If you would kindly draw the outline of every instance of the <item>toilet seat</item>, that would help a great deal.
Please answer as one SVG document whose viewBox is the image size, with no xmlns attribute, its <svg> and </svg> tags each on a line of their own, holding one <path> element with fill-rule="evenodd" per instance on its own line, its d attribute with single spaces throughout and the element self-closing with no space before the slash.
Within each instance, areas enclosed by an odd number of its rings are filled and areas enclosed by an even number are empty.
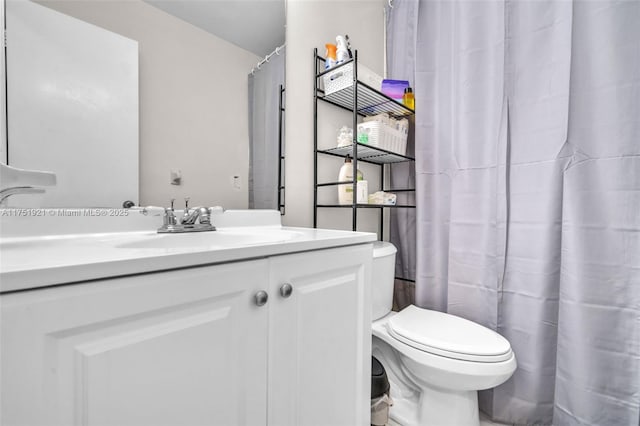
<svg viewBox="0 0 640 426">
<path fill-rule="evenodd" d="M 436 355 L 459 360 L 489 363 L 507 361 L 513 356 L 509 342 L 499 334 L 477 323 L 449 314 L 420 308 L 410 305 L 387 320 L 388 334 L 395 339 L 416 349 Z"/>
</svg>

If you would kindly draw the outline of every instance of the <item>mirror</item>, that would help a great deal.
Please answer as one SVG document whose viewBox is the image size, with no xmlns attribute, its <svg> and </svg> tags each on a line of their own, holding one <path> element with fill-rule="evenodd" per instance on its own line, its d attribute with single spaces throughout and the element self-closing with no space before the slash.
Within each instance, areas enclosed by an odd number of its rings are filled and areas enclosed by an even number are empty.
<svg viewBox="0 0 640 426">
<path fill-rule="evenodd" d="M 8 143 L 4 148 L 8 164 L 16 167 L 51 170 L 46 161 L 64 161 L 68 170 L 66 175 L 57 171 L 59 184 L 72 188 L 71 196 L 61 202 L 54 197 L 56 191 L 49 191 L 50 198 L 35 196 L 16 196 L 12 206 L 69 207 L 121 207 L 123 201 L 130 199 L 140 205 L 167 205 L 172 197 L 179 209 L 183 198 L 190 197 L 190 205 L 220 205 L 226 208 L 248 208 L 249 186 L 248 75 L 265 56 L 284 43 L 284 0 L 249 1 L 191 0 L 42 0 L 32 3 L 28 0 L 6 0 L 7 57 Z M 18 19 L 12 11 L 25 2 L 109 34 L 115 43 L 137 50 L 137 72 L 112 70 L 102 62 L 109 52 L 106 48 L 92 46 L 86 37 L 65 33 L 61 40 L 86 42 L 79 48 L 46 47 L 50 54 L 47 62 L 38 62 L 43 76 L 29 86 L 73 105 L 75 113 L 60 115 L 78 120 L 64 127 L 63 140 L 77 138 L 81 127 L 90 134 L 69 146 L 50 144 L 50 138 L 29 135 L 29 148 L 20 151 L 22 134 L 17 129 L 29 129 L 42 122 L 44 114 L 20 120 L 13 104 L 23 98 L 24 90 L 13 86 L 17 76 L 25 74 L 13 67 L 12 60 L 17 55 L 23 58 L 35 57 L 33 45 L 21 46 L 12 39 L 12 31 L 21 25 L 42 31 L 46 25 Z M 78 70 L 78 61 L 72 55 L 82 54 L 95 82 L 100 71 L 108 77 L 133 77 L 135 99 L 113 95 L 113 83 L 70 85 L 81 80 L 67 70 Z M 90 113 L 103 118 L 108 114 L 123 114 L 99 125 L 90 124 Z M 51 70 L 62 70 L 68 83 L 50 82 Z M 115 48 L 115 64 L 127 63 L 131 55 Z M 49 135 L 58 118 L 50 116 L 43 130 Z M 132 195 L 118 193 L 117 188 L 132 187 Z M 33 157 L 49 148 L 43 159 L 33 163 Z M 111 196 L 107 203 L 93 196 Z M 66 69 L 58 63 L 63 60 L 69 64 Z M 110 164 L 104 170 L 98 170 L 101 164 Z M 277 158 L 272 167 L 278 170 Z"/>
</svg>

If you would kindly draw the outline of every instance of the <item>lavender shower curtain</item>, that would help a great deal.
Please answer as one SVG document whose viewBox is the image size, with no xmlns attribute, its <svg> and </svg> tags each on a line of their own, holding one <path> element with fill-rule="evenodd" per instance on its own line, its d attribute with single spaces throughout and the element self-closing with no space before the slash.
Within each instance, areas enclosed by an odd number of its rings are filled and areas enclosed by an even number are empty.
<svg viewBox="0 0 640 426">
<path fill-rule="evenodd" d="M 590 425 L 640 425 L 640 1 L 430 1 L 394 0 L 388 23 L 390 77 L 411 79 L 416 96 L 416 257 L 416 305 L 449 312 L 485 325 L 508 338 L 518 358 L 518 369 L 510 380 L 494 390 L 480 392 L 480 408 L 498 421 L 521 424 Z M 396 216 L 391 228 L 412 234 L 411 220 Z M 400 268 L 412 269 L 410 255 L 400 257 Z M 408 179 L 409 171 L 394 169 L 393 179 Z M 397 231 L 392 237 L 402 248 L 404 235 Z"/>
</svg>

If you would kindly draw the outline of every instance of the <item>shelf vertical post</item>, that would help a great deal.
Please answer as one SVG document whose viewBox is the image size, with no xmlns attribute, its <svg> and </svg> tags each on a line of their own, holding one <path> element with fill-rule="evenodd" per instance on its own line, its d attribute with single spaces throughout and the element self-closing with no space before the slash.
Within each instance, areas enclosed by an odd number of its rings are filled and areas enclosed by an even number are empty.
<svg viewBox="0 0 640 426">
<path fill-rule="evenodd" d="M 313 152 L 314 162 L 314 198 L 313 221 L 313 227 L 317 229 L 318 189 L 318 140 L 317 133 L 318 129 L 317 122 L 317 113 L 318 91 L 318 55 L 317 48 L 314 48 L 314 55 L 313 59 L 314 63 L 314 73 L 313 77 L 314 81 L 314 89 L 313 94 L 314 98 L 313 121 L 314 154 Z"/>
<path fill-rule="evenodd" d="M 284 215 L 284 193 L 285 181 L 283 175 L 283 163 L 284 159 L 283 146 L 283 139 L 284 141 L 283 130 L 284 106 L 283 104 L 284 88 L 281 83 L 279 86 L 279 118 L 278 141 L 278 186 L 277 207 L 281 214 Z"/>
<path fill-rule="evenodd" d="M 379 240 L 383 241 L 384 237 L 384 227 L 385 211 L 384 209 L 380 209 L 380 213 L 379 232 L 380 233 Z M 385 185 L 384 187 L 385 174 L 384 172 L 386 165 L 382 164 L 380 167 L 380 185 L 381 191 L 384 191 Z M 390 211 L 388 215 L 392 214 Z M 391 165 L 388 166 L 391 167 Z"/>
<path fill-rule="evenodd" d="M 357 172 L 358 168 L 357 142 L 357 132 L 358 92 L 357 76 L 358 62 L 358 53 L 356 49 L 354 52 L 353 71 L 353 108 L 352 112 L 353 116 L 353 126 L 352 161 L 353 170 L 352 215 L 352 230 L 357 231 Z"/>
</svg>

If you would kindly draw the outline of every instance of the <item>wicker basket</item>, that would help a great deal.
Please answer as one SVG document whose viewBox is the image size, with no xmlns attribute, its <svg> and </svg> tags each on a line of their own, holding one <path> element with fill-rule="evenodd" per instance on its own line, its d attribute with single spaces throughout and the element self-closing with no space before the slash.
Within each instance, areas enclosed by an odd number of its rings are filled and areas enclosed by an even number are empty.
<svg viewBox="0 0 640 426">
<path fill-rule="evenodd" d="M 325 96 L 329 95 L 338 91 L 352 86 L 353 82 L 353 63 L 349 63 L 335 70 L 324 75 L 323 80 Z M 362 64 L 358 64 L 358 80 L 374 89 L 380 91 L 383 79 L 378 75 Z"/>
<path fill-rule="evenodd" d="M 408 135 L 406 131 L 399 130 L 381 121 L 368 121 L 357 125 L 358 133 L 358 140 L 362 143 L 401 155 L 405 155 Z M 368 137 L 366 141 L 360 135 L 367 133 Z"/>
</svg>

